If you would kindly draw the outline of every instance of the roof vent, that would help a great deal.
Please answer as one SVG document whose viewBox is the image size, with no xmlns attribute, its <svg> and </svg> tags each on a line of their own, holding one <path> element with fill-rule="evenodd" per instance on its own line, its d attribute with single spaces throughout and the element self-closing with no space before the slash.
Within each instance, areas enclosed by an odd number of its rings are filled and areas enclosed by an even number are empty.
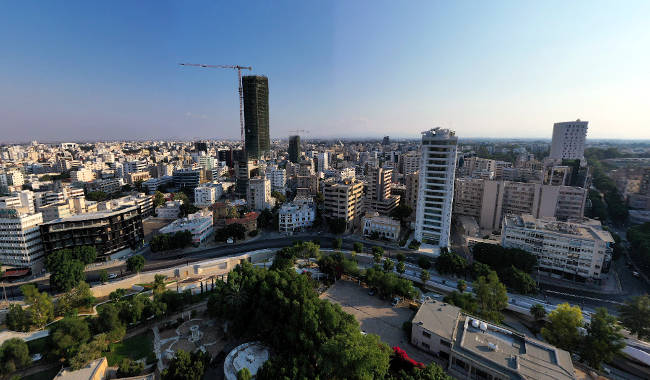
<svg viewBox="0 0 650 380">
<path fill-rule="evenodd" d="M 491 343 L 488 343 L 488 347 L 490 351 L 496 351 L 498 347 L 498 345 L 494 343 L 489 342 Z"/>
<path fill-rule="evenodd" d="M 478 329 L 479 327 L 479 321 L 475 319 L 473 319 L 471 323 L 474 328 Z"/>
<path fill-rule="evenodd" d="M 486 332 L 487 330 L 487 323 L 483 322 L 480 322 L 480 329 L 481 331 Z"/>
</svg>

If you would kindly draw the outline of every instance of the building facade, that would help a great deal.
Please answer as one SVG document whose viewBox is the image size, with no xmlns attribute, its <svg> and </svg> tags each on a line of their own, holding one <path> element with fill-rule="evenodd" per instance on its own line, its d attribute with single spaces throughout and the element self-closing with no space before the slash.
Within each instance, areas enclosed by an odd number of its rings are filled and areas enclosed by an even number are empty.
<svg viewBox="0 0 650 380">
<path fill-rule="evenodd" d="M 269 116 L 269 99 L 268 78 L 264 76 L 255 75 L 253 76 L 242 76 L 242 82 L 244 107 L 245 133 L 245 149 L 247 157 L 251 159 L 259 159 L 264 157 L 264 154 L 270 151 Z"/>
<path fill-rule="evenodd" d="M 399 204 L 400 196 L 391 194 L 392 174 L 392 169 L 376 168 L 369 168 L 367 177 L 367 184 L 365 204 L 367 209 L 375 211 L 383 215 L 387 215 Z"/>
<path fill-rule="evenodd" d="M 360 220 L 363 214 L 364 203 L 363 200 L 363 182 L 356 180 L 347 180 L 343 181 L 326 181 L 323 188 L 324 204 L 324 217 L 332 219 L 341 219 L 345 221 L 347 230 L 353 229 L 354 225 L 361 222 Z"/>
<path fill-rule="evenodd" d="M 43 258 L 44 254 L 39 226 L 43 221 L 42 214 L 38 213 L 34 214 L 26 214 L 14 209 L 0 209 L 0 264 L 21 267 L 32 267 L 35 263 Z"/>
<path fill-rule="evenodd" d="M 504 218 L 501 236 L 503 246 L 507 248 L 518 248 L 534 254 L 538 257 L 538 269 L 552 276 L 562 276 L 569 279 L 591 280 L 596 281 L 601 279 L 603 269 L 611 262 L 612 246 L 614 241 L 610 233 L 602 229 L 600 222 L 593 220 L 588 220 L 581 222 L 559 222 L 553 218 L 541 218 L 537 219 L 527 213 L 523 215 L 509 215 Z"/>
<path fill-rule="evenodd" d="M 584 151 L 588 125 L 588 121 L 580 121 L 579 119 L 573 122 L 559 122 L 554 124 L 553 131 L 552 140 L 549 158 L 555 160 L 561 160 L 565 159 L 572 160 L 576 159 L 580 160 L 584 160 Z"/>
<path fill-rule="evenodd" d="M 192 235 L 192 242 L 196 247 L 214 233 L 213 220 L 213 216 L 211 212 L 207 211 L 200 211 L 196 213 L 191 214 L 184 218 L 178 219 L 166 226 L 160 229 L 159 232 L 163 234 L 172 234 L 178 232 L 189 231 Z"/>
<path fill-rule="evenodd" d="M 125 249 L 135 249 L 143 243 L 144 236 L 141 212 L 139 206 L 124 206 L 115 210 L 81 214 L 55 220 L 40 225 L 44 251 L 47 256 L 57 250 L 85 246 L 93 246 L 97 249 L 98 260 L 107 260 L 110 255 Z"/>
<path fill-rule="evenodd" d="M 247 191 L 247 205 L 253 210 L 263 210 L 272 208 L 274 204 L 271 194 L 271 182 L 265 178 L 254 178 L 249 181 L 249 185 Z"/>
<path fill-rule="evenodd" d="M 399 240 L 401 228 L 399 221 L 386 216 L 383 216 L 376 212 L 366 213 L 366 214 L 363 218 L 363 235 L 366 237 L 386 239 L 392 241 Z"/>
<path fill-rule="evenodd" d="M 294 135 L 289 137 L 289 144 L 288 149 L 289 161 L 293 163 L 298 163 L 300 159 L 301 154 L 300 141 L 300 136 L 298 135 Z"/>
<path fill-rule="evenodd" d="M 312 226 L 316 217 L 316 209 L 312 199 L 297 199 L 292 202 L 284 203 L 279 210 L 279 232 L 284 233 L 291 234 L 295 232 L 304 230 L 304 229 Z"/>
<path fill-rule="evenodd" d="M 416 214 L 415 239 L 426 244 L 438 247 L 447 247 L 449 243 L 456 162 L 457 146 L 457 138 L 454 132 L 448 129 L 436 128 L 422 133 L 422 140 L 419 185 Z"/>
</svg>

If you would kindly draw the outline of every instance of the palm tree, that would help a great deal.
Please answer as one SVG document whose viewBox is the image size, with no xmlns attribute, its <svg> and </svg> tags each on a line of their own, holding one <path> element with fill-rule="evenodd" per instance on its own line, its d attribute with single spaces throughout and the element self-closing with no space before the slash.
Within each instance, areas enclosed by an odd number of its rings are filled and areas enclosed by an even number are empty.
<svg viewBox="0 0 650 380">
<path fill-rule="evenodd" d="M 396 267 L 398 273 L 402 274 L 405 273 L 405 263 L 403 261 L 399 261 Z"/>
<path fill-rule="evenodd" d="M 420 277 L 421 281 L 422 279 L 423 283 L 425 283 L 430 279 L 430 275 L 428 271 L 423 269 L 421 272 Z"/>
<path fill-rule="evenodd" d="M 459 279 L 457 283 L 457 288 L 462 294 L 467 288 L 467 284 L 463 279 Z"/>
<path fill-rule="evenodd" d="M 541 304 L 537 303 L 533 305 L 532 305 L 530 309 L 530 313 L 537 322 L 541 322 L 546 316 L 547 313 L 545 307 Z"/>
</svg>

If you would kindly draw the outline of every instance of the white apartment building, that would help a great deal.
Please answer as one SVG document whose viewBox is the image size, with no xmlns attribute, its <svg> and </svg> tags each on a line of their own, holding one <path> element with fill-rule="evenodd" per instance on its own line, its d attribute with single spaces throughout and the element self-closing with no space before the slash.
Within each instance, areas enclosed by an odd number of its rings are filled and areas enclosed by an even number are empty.
<svg viewBox="0 0 650 380">
<path fill-rule="evenodd" d="M 449 237 L 451 222 L 457 147 L 457 138 L 454 132 L 448 129 L 435 128 L 422 133 L 422 138 L 420 172 L 416 216 L 415 239 L 425 244 L 437 247 L 447 247 L 449 243 Z"/>
<path fill-rule="evenodd" d="M 267 168 L 266 173 L 266 178 L 271 181 L 271 190 L 281 192 L 279 193 L 285 194 L 286 190 L 286 181 L 287 177 L 286 170 L 275 167 L 271 168 Z"/>
<path fill-rule="evenodd" d="M 421 158 L 417 151 L 410 151 L 400 156 L 402 163 L 402 173 L 405 175 L 411 174 L 416 172 L 419 170 Z"/>
<path fill-rule="evenodd" d="M 198 213 L 191 214 L 184 218 L 178 219 L 166 226 L 160 229 L 159 232 L 164 234 L 188 231 L 192 234 L 192 243 L 197 246 L 208 238 L 214 232 L 213 223 L 213 216 L 211 212 L 207 211 L 199 211 Z"/>
<path fill-rule="evenodd" d="M 316 217 L 316 209 L 312 199 L 298 198 L 293 201 L 294 202 L 284 203 L 279 210 L 279 232 L 290 234 L 304 229 L 313 225 Z"/>
<path fill-rule="evenodd" d="M 194 205 L 200 208 L 207 207 L 215 203 L 217 199 L 217 192 L 215 187 L 211 186 L 199 186 L 194 189 Z"/>
<path fill-rule="evenodd" d="M 324 172 L 329 169 L 329 152 L 320 152 L 317 157 L 318 165 L 318 172 Z"/>
<path fill-rule="evenodd" d="M 94 180 L 95 179 L 95 175 L 93 171 L 89 169 L 85 168 L 81 168 L 81 169 L 74 171 L 73 170 L 70 174 L 71 180 L 74 182 L 90 182 Z"/>
<path fill-rule="evenodd" d="M 395 241 L 399 239 L 401 227 L 399 221 L 386 216 L 382 216 L 376 212 L 366 214 L 363 219 L 363 235 L 367 237 L 373 237 L 373 235 L 393 241 Z"/>
<path fill-rule="evenodd" d="M 549 158 L 554 160 L 571 159 L 575 159 L 584 160 L 585 143 L 588 126 L 588 122 L 579 119 L 573 122 L 559 122 L 554 124 L 550 154 Z"/>
<path fill-rule="evenodd" d="M 562 276 L 571 279 L 579 277 L 597 281 L 601 278 L 603 267 L 608 266 L 611 258 L 613 239 L 610 233 L 602 229 L 600 222 L 593 220 L 587 220 L 580 222 L 559 222 L 553 218 L 535 218 L 531 214 L 509 215 L 504 218 L 502 229 L 502 245 L 507 248 L 518 248 L 537 255 L 539 270 L 556 277 Z"/>
<path fill-rule="evenodd" d="M 20 201 L 21 205 L 21 207 L 23 207 L 27 208 L 30 214 L 36 213 L 35 212 L 34 194 L 32 191 L 28 190 L 22 190 L 13 193 L 13 196 L 18 197 Z"/>
<path fill-rule="evenodd" d="M 22 267 L 31 267 L 34 263 L 42 258 L 44 254 L 39 227 L 43 222 L 42 214 L 38 213 L 34 214 L 23 214 L 14 209 L 0 209 L 0 264 Z"/>
<path fill-rule="evenodd" d="M 263 210 L 272 208 L 274 204 L 271 194 L 271 182 L 265 178 L 253 178 L 249 180 L 249 185 L 247 188 L 247 203 L 250 209 L 255 210 Z"/>
</svg>

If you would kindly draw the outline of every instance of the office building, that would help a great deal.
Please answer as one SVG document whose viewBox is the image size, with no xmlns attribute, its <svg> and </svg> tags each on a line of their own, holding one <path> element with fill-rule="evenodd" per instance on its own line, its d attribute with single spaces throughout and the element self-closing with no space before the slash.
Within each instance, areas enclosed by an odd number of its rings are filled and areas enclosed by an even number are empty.
<svg viewBox="0 0 650 380">
<path fill-rule="evenodd" d="M 360 224 L 363 213 L 363 184 L 361 181 L 348 179 L 343 181 L 325 181 L 323 189 L 324 203 L 324 217 L 331 219 L 340 219 L 346 222 L 346 230 L 351 230 L 356 225 Z"/>
<path fill-rule="evenodd" d="M 366 177 L 368 182 L 367 184 L 365 204 L 367 209 L 375 211 L 383 215 L 387 215 L 399 204 L 400 196 L 391 194 L 392 174 L 392 169 L 374 168 L 370 168 Z"/>
<path fill-rule="evenodd" d="M 108 211 L 101 211 L 76 215 L 50 221 L 40 226 L 44 250 L 47 256 L 56 250 L 86 246 L 93 246 L 97 249 L 98 260 L 108 260 L 110 255 L 125 249 L 135 249 L 143 244 L 144 234 L 141 214 L 139 206 L 124 206 L 117 209 Z"/>
<path fill-rule="evenodd" d="M 300 141 L 300 136 L 298 135 L 294 135 L 289 137 L 289 144 L 288 149 L 289 161 L 293 163 L 298 163 L 300 159 L 301 154 Z"/>
<path fill-rule="evenodd" d="M 567 160 L 584 160 L 584 156 L 585 144 L 588 126 L 588 121 L 580 121 L 579 119 L 573 122 L 559 122 L 554 124 L 553 131 L 552 140 L 549 158 L 556 161 Z"/>
<path fill-rule="evenodd" d="M 32 214 L 22 213 L 18 210 L 9 208 L 7 209 L 0 209 L 0 264 L 5 265 L 26 268 L 32 267 L 36 262 L 42 259 L 44 254 L 39 226 L 44 221 L 40 213 Z"/>
<path fill-rule="evenodd" d="M 194 193 L 193 192 L 194 188 L 198 187 L 203 180 L 202 171 L 199 169 L 191 169 L 187 168 L 185 169 L 180 169 L 174 170 L 173 175 L 173 183 L 176 188 L 180 190 L 185 189 L 190 190 L 189 194 L 193 197 Z"/>
<path fill-rule="evenodd" d="M 538 259 L 538 271 L 547 273 L 552 276 L 562 276 L 569 279 L 589 280 L 598 282 L 602 277 L 603 268 L 607 267 L 611 261 L 612 247 L 614 241 L 610 233 L 602 229 L 599 221 L 587 219 L 579 221 L 560 222 L 553 218 L 535 218 L 529 214 L 521 215 L 508 215 L 504 217 L 501 236 L 503 246 L 507 248 L 516 248 L 524 250 L 536 255 Z"/>
<path fill-rule="evenodd" d="M 575 372 L 570 353 L 520 333 L 465 314 L 458 307 L 437 301 L 427 301 L 422 304 L 411 323 L 411 344 L 446 361 L 443 367 L 449 375 L 456 379 L 525 380 L 529 379 L 544 380 L 576 380 Z"/>
<path fill-rule="evenodd" d="M 449 243 L 449 237 L 451 221 L 457 146 L 457 138 L 454 132 L 448 129 L 436 128 L 422 133 L 422 141 L 419 186 L 416 213 L 415 239 L 425 244 L 437 247 L 447 247 Z"/>
<path fill-rule="evenodd" d="M 244 109 L 245 131 L 245 149 L 247 157 L 251 159 L 259 159 L 264 157 L 270 150 L 269 117 L 269 99 L 268 78 L 264 76 L 255 75 L 253 76 L 242 76 L 242 82 Z"/>
<path fill-rule="evenodd" d="M 543 185 L 539 183 L 529 183 L 485 180 L 474 178 L 457 178 L 455 182 L 453 206 L 453 215 L 476 217 L 481 229 L 492 231 L 500 229 L 504 216 L 510 214 L 530 214 L 536 217 L 555 217 L 562 220 L 583 218 L 588 190 L 580 187 Z"/>
</svg>

